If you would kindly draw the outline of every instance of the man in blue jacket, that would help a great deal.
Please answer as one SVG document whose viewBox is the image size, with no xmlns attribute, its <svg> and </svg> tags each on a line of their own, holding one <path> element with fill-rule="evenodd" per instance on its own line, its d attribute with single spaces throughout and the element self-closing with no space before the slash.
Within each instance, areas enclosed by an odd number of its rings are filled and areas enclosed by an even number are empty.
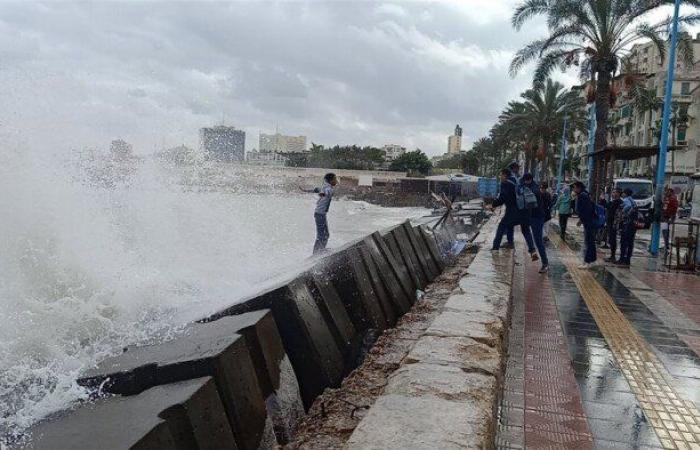
<svg viewBox="0 0 700 450">
<path fill-rule="evenodd" d="M 581 269 L 589 269 L 597 260 L 595 239 L 596 235 L 596 209 L 585 186 L 582 182 L 578 181 L 574 183 L 574 191 L 576 194 L 575 211 L 579 218 L 578 226 L 583 225 L 584 229 L 585 254 L 584 259 L 584 264 L 578 267 Z"/>
<path fill-rule="evenodd" d="M 501 169 L 500 176 L 501 181 L 499 195 L 493 202 L 489 209 L 492 209 L 505 204 L 505 214 L 499 223 L 493 243 L 492 248 L 493 252 L 499 250 L 504 235 L 508 235 L 508 238 L 509 247 L 512 248 L 513 238 L 512 234 L 509 235 L 508 231 L 513 229 L 514 225 L 520 225 L 524 237 L 528 246 L 528 250 L 533 260 L 533 261 L 538 259 L 528 221 L 524 216 L 524 212 L 518 209 L 516 197 L 516 192 L 517 184 L 512 179 L 512 172 L 508 169 Z"/>
</svg>

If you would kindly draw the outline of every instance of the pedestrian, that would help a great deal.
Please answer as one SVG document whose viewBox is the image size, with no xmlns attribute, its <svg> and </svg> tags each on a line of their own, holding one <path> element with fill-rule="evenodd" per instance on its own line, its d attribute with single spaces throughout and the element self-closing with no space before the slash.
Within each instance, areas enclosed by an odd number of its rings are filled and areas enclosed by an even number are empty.
<svg viewBox="0 0 700 450">
<path fill-rule="evenodd" d="M 506 211 L 497 228 L 495 237 L 492 246 L 492 251 L 499 250 L 504 234 L 508 240 L 509 248 L 513 248 L 513 236 L 512 231 L 516 225 L 520 225 L 522 233 L 526 241 L 531 258 L 533 261 L 538 259 L 534 243 L 530 229 L 529 218 L 525 217 L 525 211 L 518 207 L 517 200 L 517 193 L 518 185 L 514 182 L 511 170 L 507 169 L 501 169 L 500 176 L 501 183 L 499 195 L 488 208 L 492 210 L 498 206 L 505 205 Z"/>
<path fill-rule="evenodd" d="M 632 198 L 633 192 L 631 189 L 624 189 L 622 196 L 622 214 L 621 229 L 620 252 L 620 258 L 617 265 L 628 267 L 631 265 L 631 258 L 633 254 L 634 244 L 637 226 L 637 222 L 639 214 L 636 204 Z"/>
<path fill-rule="evenodd" d="M 661 228 L 664 241 L 665 250 L 669 251 L 669 235 L 671 226 L 675 220 L 679 207 L 679 203 L 674 190 L 670 188 L 666 188 L 663 203 Z"/>
<path fill-rule="evenodd" d="M 566 185 L 562 187 L 562 191 L 558 197 L 554 207 L 557 212 L 560 230 L 560 235 L 562 240 L 566 241 L 566 231 L 569 217 L 571 216 L 572 210 L 572 202 L 571 193 L 569 187 Z"/>
<path fill-rule="evenodd" d="M 544 226 L 545 220 L 547 216 L 546 211 L 550 210 L 551 197 L 545 196 L 547 184 L 543 182 L 543 186 L 539 186 L 534 182 L 531 174 L 527 173 L 523 175 L 521 182 L 523 188 L 528 188 L 535 195 L 536 203 L 533 207 L 527 209 L 527 213 L 529 217 L 534 243 L 538 251 L 542 264 L 539 273 L 546 273 L 548 270 L 548 259 L 543 238 Z"/>
<path fill-rule="evenodd" d="M 595 235 L 596 237 L 596 220 L 597 218 L 595 205 L 591 199 L 589 194 L 585 186 L 582 182 L 578 181 L 574 183 L 574 191 L 576 195 L 575 211 L 578 216 L 579 220 L 577 224 L 579 226 L 583 225 L 584 231 L 584 242 L 585 248 L 584 263 L 578 267 L 581 269 L 589 269 L 597 261 Z"/>
<path fill-rule="evenodd" d="M 508 164 L 507 168 L 510 172 L 508 179 L 516 186 L 518 185 L 520 176 L 520 167 L 519 163 L 515 159 Z M 508 228 L 506 234 L 507 239 L 507 243 L 506 248 L 514 248 L 514 228 L 517 224 L 517 222 L 513 222 Z"/>
<path fill-rule="evenodd" d="M 313 249 L 313 254 L 316 255 L 325 251 L 330 234 L 327 219 L 327 215 L 334 192 L 334 188 L 338 183 L 338 179 L 334 173 L 327 173 L 324 177 L 324 182 L 322 187 L 311 190 L 306 190 L 299 188 L 304 192 L 315 193 L 319 196 L 314 213 L 317 234 Z"/>
<path fill-rule="evenodd" d="M 548 223 L 552 218 L 552 214 L 553 200 L 552 195 L 549 191 L 549 187 L 547 182 L 542 182 L 540 186 L 540 192 L 542 199 L 543 204 L 542 207 L 544 215 L 543 228 L 542 235 L 545 242 L 549 241 L 547 234 L 546 229 Z"/>
<path fill-rule="evenodd" d="M 622 211 L 621 207 L 623 202 L 621 198 L 622 190 L 616 187 L 611 193 L 611 199 L 607 206 L 606 217 L 606 224 L 608 243 L 610 250 L 610 256 L 604 260 L 607 262 L 616 263 L 616 253 L 618 245 L 618 236 L 622 220 Z"/>
</svg>

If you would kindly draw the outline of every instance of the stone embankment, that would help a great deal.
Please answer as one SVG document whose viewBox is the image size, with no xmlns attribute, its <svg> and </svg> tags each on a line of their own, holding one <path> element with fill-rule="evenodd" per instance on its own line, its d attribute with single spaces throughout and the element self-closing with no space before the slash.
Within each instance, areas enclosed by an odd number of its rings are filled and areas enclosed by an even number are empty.
<svg viewBox="0 0 700 450">
<path fill-rule="evenodd" d="M 322 258 L 301 263 L 297 275 L 271 285 L 263 292 L 189 325 L 176 339 L 157 345 L 127 348 L 124 353 L 106 360 L 78 381 L 96 392 L 94 400 L 53 415 L 32 428 L 25 447 L 39 449 L 107 449 L 118 448 L 163 449 L 229 448 L 248 449 L 268 448 L 287 444 L 308 409 L 326 388 L 340 386 L 342 380 L 360 364 L 377 336 L 392 327 L 415 304 L 417 291 L 424 290 L 446 267 L 441 248 L 450 240 L 406 223 L 350 243 Z M 404 402 L 407 407 L 424 408 L 410 401 L 438 406 L 442 400 L 463 404 L 478 394 L 474 389 L 438 395 L 435 399 L 418 394 L 429 388 L 427 375 L 443 366 L 446 374 L 462 373 L 487 388 L 497 369 L 480 355 L 490 355 L 502 340 L 502 325 L 476 317 L 466 321 L 468 333 L 457 321 L 469 314 L 471 299 L 454 294 L 450 308 L 445 310 L 422 336 L 369 415 L 381 414 L 383 404 L 398 421 L 391 402 Z M 371 436 L 372 427 L 362 422 L 351 442 L 358 447 Z M 459 355 L 478 358 L 481 369 L 450 362 Z M 482 302 L 479 317 L 497 313 L 491 302 Z M 478 277 L 474 282 L 483 284 L 503 280 Z M 468 275 L 463 290 L 472 291 L 471 283 Z M 483 270 L 495 269 L 483 260 Z"/>
</svg>

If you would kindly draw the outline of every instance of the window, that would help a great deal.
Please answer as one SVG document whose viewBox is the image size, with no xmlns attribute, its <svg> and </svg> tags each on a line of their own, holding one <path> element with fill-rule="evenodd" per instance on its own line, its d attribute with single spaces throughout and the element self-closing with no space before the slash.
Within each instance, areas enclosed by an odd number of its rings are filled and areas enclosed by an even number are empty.
<svg viewBox="0 0 700 450">
<path fill-rule="evenodd" d="M 690 95 L 690 82 L 682 82 L 681 85 L 681 95 Z"/>
<path fill-rule="evenodd" d="M 682 142 L 686 141 L 686 129 L 681 129 L 677 130 L 677 142 Z"/>
<path fill-rule="evenodd" d="M 621 108 L 621 117 L 624 118 L 630 117 L 631 113 L 631 109 L 630 105 L 626 105 Z"/>
</svg>

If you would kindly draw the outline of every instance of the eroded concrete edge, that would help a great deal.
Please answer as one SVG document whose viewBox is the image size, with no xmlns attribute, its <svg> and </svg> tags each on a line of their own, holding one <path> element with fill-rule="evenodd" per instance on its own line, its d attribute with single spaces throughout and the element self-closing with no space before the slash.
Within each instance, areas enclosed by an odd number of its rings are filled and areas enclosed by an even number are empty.
<svg viewBox="0 0 700 450">
<path fill-rule="evenodd" d="M 354 431 L 347 444 L 348 449 L 407 449 L 492 448 L 495 435 L 496 413 L 503 376 L 508 325 L 510 317 L 514 261 L 512 251 L 491 253 L 487 244 L 493 237 L 498 217 L 494 216 L 484 225 L 476 242 L 481 243 L 481 249 L 440 313 L 402 362 L 401 367 L 390 376 L 386 388 Z"/>
</svg>

